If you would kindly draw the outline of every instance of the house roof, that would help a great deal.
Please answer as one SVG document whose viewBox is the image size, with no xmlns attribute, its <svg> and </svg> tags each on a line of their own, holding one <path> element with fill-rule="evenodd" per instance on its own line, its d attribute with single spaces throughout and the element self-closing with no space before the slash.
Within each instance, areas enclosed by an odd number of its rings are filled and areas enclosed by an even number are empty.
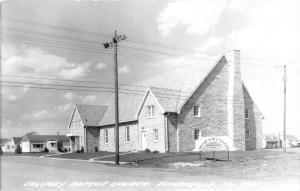
<svg viewBox="0 0 300 191">
<path fill-rule="evenodd" d="M 85 126 L 98 126 L 98 125 L 104 114 L 107 109 L 107 106 L 88 105 L 81 104 L 76 104 L 76 106 L 75 106 L 80 116 L 82 121 Z"/>
<path fill-rule="evenodd" d="M 173 69 L 163 74 L 150 78 L 127 87 L 125 88 L 130 90 L 134 93 L 123 94 L 125 93 L 120 92 L 119 97 L 119 123 L 125 122 L 138 120 L 136 118 L 136 114 L 143 99 L 145 93 L 148 88 L 149 87 L 165 111 L 172 112 L 177 112 L 182 106 L 188 98 L 202 82 L 216 64 L 216 61 L 200 61 L 198 65 L 186 65 L 179 68 Z M 114 124 L 114 95 L 111 96 L 109 102 L 108 107 L 104 115 L 102 120 L 100 121 L 99 126 Z M 220 61 L 225 61 L 225 56 L 222 56 L 220 60 L 219 59 L 217 63 Z"/>
<path fill-rule="evenodd" d="M 16 145 L 20 144 L 20 143 L 22 139 L 22 137 L 12 137 L 13 140 Z"/>
<path fill-rule="evenodd" d="M 37 135 L 29 134 L 31 135 L 26 135 L 23 137 L 27 137 L 28 140 L 32 143 L 42 143 L 46 142 L 51 139 L 54 139 L 58 141 L 69 141 L 69 137 L 68 137 L 65 135 Z"/>
<path fill-rule="evenodd" d="M 0 145 L 3 145 L 5 144 L 10 140 L 6 138 L 1 138 L 0 141 Z"/>
<path fill-rule="evenodd" d="M 286 139 L 289 140 L 299 140 L 299 138 L 295 137 L 297 136 L 291 135 L 286 135 Z"/>
<path fill-rule="evenodd" d="M 176 90 L 168 89 L 164 88 L 150 87 L 150 89 L 163 109 L 166 112 L 177 112 L 179 99 L 185 99 L 180 96 L 181 91 L 180 90 Z"/>
</svg>

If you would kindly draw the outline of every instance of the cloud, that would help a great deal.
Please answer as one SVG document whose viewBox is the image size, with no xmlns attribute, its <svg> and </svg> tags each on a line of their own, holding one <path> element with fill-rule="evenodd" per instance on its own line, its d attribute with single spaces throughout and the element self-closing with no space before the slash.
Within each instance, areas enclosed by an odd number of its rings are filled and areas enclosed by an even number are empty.
<svg viewBox="0 0 300 191">
<path fill-rule="evenodd" d="M 200 47 L 196 48 L 196 51 L 199 51 L 206 52 L 214 48 L 219 45 L 220 45 L 221 41 L 222 43 L 222 38 L 214 36 L 212 37 L 210 37 L 202 43 Z"/>
<path fill-rule="evenodd" d="M 131 71 L 129 67 L 127 65 L 123 65 L 123 66 L 118 68 L 119 75 L 120 74 L 121 74 L 124 73 L 122 74 L 129 73 Z"/>
<path fill-rule="evenodd" d="M 65 79 L 72 79 L 82 77 L 86 75 L 89 71 L 90 64 L 89 62 L 83 63 L 76 63 L 68 61 L 66 58 L 51 54 L 41 49 L 24 46 L 17 48 L 9 44 L 4 44 L 2 50 L 3 57 L 2 68 L 2 74 L 27 74 L 32 76 L 36 74 L 40 76 L 42 75 L 45 76 L 57 77 Z"/>
<path fill-rule="evenodd" d="M 71 111 L 72 108 L 73 110 L 74 104 L 72 104 L 71 102 L 63 105 L 55 106 L 54 109 L 61 113 L 65 113 L 63 114 L 68 113 Z"/>
<path fill-rule="evenodd" d="M 78 103 L 87 104 L 95 104 L 97 100 L 97 96 L 96 96 L 92 94 L 88 95 L 78 95 L 74 93 L 70 92 L 66 92 L 68 93 L 62 95 L 62 97 L 69 101 L 69 104 L 73 105 Z M 64 105 L 57 108 L 60 110 L 66 110 L 70 108 L 70 105 Z"/>
<path fill-rule="evenodd" d="M 68 100 L 69 101 L 71 101 L 79 97 L 78 96 L 78 95 L 74 93 L 70 92 L 66 92 L 68 93 L 62 95 L 62 97 Z"/>
<path fill-rule="evenodd" d="M 82 100 L 84 104 L 95 104 L 95 103 L 97 99 L 98 98 L 94 95 L 89 95 L 84 97 L 83 96 Z"/>
<path fill-rule="evenodd" d="M 102 63 L 98 63 L 96 66 L 96 69 L 100 69 L 98 70 L 105 69 L 107 67 L 106 64 Z"/>
<path fill-rule="evenodd" d="M 66 58 L 51 54 L 41 49 L 29 47 L 24 45 L 18 48 L 8 43 L 4 43 L 1 50 L 2 55 L 1 72 L 2 75 L 9 75 L 14 74 L 28 76 L 45 76 L 54 78 L 71 79 L 79 78 L 84 76 L 88 74 L 90 66 L 90 62 L 80 63 L 69 62 Z M 14 101 L 21 98 L 29 91 L 28 84 L 24 84 L 24 88 L 7 87 L 3 85 L 1 93 L 3 96 L 3 98 L 9 101 Z M 48 84 L 52 82 L 47 81 Z"/>
<path fill-rule="evenodd" d="M 167 6 L 159 15 L 157 19 L 158 24 L 158 28 L 163 35 L 168 35 L 172 29 L 179 25 L 183 25 L 186 26 L 186 33 L 194 33 L 198 34 L 203 35 L 209 32 L 218 21 L 223 10 L 225 9 L 226 1 L 216 1 L 218 2 L 210 1 L 176 1 L 174 2 L 170 2 Z"/>
<path fill-rule="evenodd" d="M 21 119 L 39 120 L 44 120 L 42 119 L 50 118 L 52 116 L 50 112 L 46 110 L 42 110 L 40 111 L 35 111 L 29 114 L 23 114 L 21 117 Z"/>
</svg>

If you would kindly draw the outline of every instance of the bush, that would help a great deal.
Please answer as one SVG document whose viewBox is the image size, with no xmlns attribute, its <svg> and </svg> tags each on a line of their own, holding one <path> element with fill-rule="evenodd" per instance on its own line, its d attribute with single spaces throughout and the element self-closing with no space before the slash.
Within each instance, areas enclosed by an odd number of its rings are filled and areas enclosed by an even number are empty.
<svg viewBox="0 0 300 191">
<path fill-rule="evenodd" d="M 67 149 L 63 147 L 59 147 L 58 150 L 60 152 L 67 152 Z"/>
<path fill-rule="evenodd" d="M 150 153 L 151 151 L 151 150 L 147 148 L 144 150 L 146 153 Z"/>
<path fill-rule="evenodd" d="M 15 154 L 21 154 L 22 153 L 22 149 L 20 145 L 17 145 L 16 149 L 15 150 Z"/>
<path fill-rule="evenodd" d="M 3 154 L 3 151 L 1 146 L 0 149 L 0 154 Z"/>
<path fill-rule="evenodd" d="M 95 146 L 95 152 L 98 152 L 98 148 L 99 147 Z"/>
<path fill-rule="evenodd" d="M 81 153 L 81 150 L 76 150 L 76 153 Z"/>
<path fill-rule="evenodd" d="M 155 150 L 157 151 L 153 151 L 154 154 L 159 154 L 159 151 Z"/>
<path fill-rule="evenodd" d="M 82 145 L 80 152 L 81 150 L 81 153 L 84 153 L 84 147 Z"/>
<path fill-rule="evenodd" d="M 49 151 L 47 147 L 45 147 L 43 151 L 43 152 L 48 153 Z"/>
</svg>

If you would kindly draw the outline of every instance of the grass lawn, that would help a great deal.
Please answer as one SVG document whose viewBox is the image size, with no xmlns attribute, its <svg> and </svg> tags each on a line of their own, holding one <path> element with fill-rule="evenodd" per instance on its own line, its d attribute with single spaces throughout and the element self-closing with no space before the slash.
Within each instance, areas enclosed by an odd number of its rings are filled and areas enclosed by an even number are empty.
<svg viewBox="0 0 300 191">
<path fill-rule="evenodd" d="M 139 153 L 132 153 L 124 155 L 120 155 L 120 162 L 137 162 L 141 165 L 146 165 L 151 164 L 149 165 L 157 164 L 155 165 L 181 162 L 186 162 L 190 163 L 200 161 L 200 154 L 198 153 L 189 152 L 171 153 L 161 153 L 157 154 L 153 153 L 137 152 Z M 233 151 L 229 153 L 230 157 L 230 161 L 242 161 L 253 160 L 262 158 L 266 156 L 272 156 L 277 155 L 282 152 L 278 150 L 255 150 L 253 151 L 248 151 L 244 152 L 240 151 Z M 227 161 L 228 156 L 228 152 L 219 151 L 221 152 L 215 152 L 215 157 L 216 161 Z M 211 160 L 213 159 L 213 152 L 206 152 L 202 154 L 202 159 Z M 108 157 L 95 160 L 97 161 L 114 161 L 116 157 L 112 157 Z"/>
<path fill-rule="evenodd" d="M 66 153 L 59 155 L 48 156 L 47 158 L 60 158 L 73 159 L 88 160 L 92 158 L 102 157 L 105 156 L 114 155 L 114 153 L 112 152 L 107 152 L 99 151 L 101 152 L 89 153 Z"/>
<path fill-rule="evenodd" d="M 180 156 L 184 156 L 186 157 L 190 155 L 196 155 L 193 153 L 188 152 L 184 153 L 158 153 L 160 154 L 152 153 L 139 152 L 137 153 L 131 153 L 123 155 L 120 155 L 120 161 L 123 162 L 136 162 L 140 163 L 144 161 L 152 161 L 159 160 L 165 158 L 170 158 Z M 115 157 L 113 155 L 112 157 L 103 158 L 99 159 L 96 159 L 96 161 L 114 161 L 115 159 Z"/>
</svg>

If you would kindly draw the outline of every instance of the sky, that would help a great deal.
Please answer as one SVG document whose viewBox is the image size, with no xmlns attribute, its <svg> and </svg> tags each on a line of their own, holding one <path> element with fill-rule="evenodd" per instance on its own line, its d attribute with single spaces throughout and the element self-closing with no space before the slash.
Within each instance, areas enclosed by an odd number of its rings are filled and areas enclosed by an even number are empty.
<svg viewBox="0 0 300 191">
<path fill-rule="evenodd" d="M 263 133 L 282 133 L 283 125 L 283 65 L 287 65 L 287 134 L 293 134 L 300 137 L 300 35 L 300 2 L 291 0 L 247 1 L 218 0 L 212 1 L 181 1 L 54 1 L 20 1 L 2 2 L 1 19 L 2 30 L 1 59 L 1 137 L 20 136 L 28 132 L 34 131 L 40 134 L 65 134 L 73 107 L 75 103 L 103 105 L 112 93 L 113 83 L 113 49 L 103 49 L 102 43 L 110 42 L 115 30 L 121 35 L 126 35 L 127 39 L 120 42 L 118 51 L 119 77 L 120 85 L 134 83 L 179 67 L 196 64 L 200 60 L 216 60 L 227 51 L 237 49 L 241 51 L 241 61 L 242 77 L 255 102 L 264 115 L 263 126 Z M 101 88 L 83 88 L 88 86 Z"/>
</svg>

